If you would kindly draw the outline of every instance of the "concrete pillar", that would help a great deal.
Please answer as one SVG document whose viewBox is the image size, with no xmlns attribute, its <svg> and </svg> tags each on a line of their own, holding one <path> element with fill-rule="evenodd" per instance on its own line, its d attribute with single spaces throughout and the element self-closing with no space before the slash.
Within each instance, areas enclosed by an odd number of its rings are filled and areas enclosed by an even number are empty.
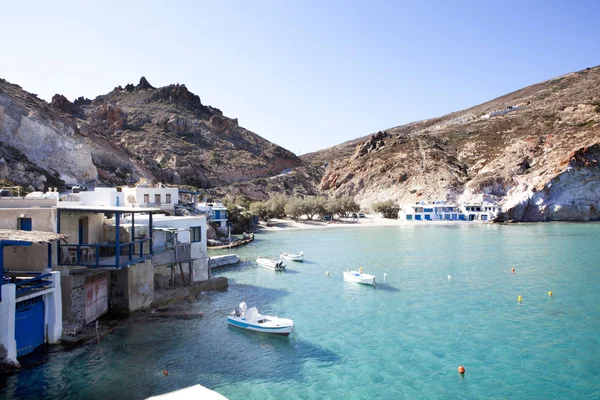
<svg viewBox="0 0 600 400">
<path fill-rule="evenodd" d="M 61 281 L 60 271 L 52 271 L 52 292 L 44 295 L 46 324 L 47 328 L 47 343 L 57 343 L 61 337 L 63 329 L 62 324 L 62 304 Z"/>
<path fill-rule="evenodd" d="M 16 301 L 16 284 L 5 284 L 0 287 L 2 294 L 2 300 L 0 303 L 0 343 L 7 349 L 7 359 L 16 363 L 17 361 L 17 348 L 15 335 Z"/>
<path fill-rule="evenodd" d="M 193 282 L 201 282 L 210 279 L 210 269 L 207 258 L 201 258 L 199 259 L 195 259 L 192 261 L 193 277 Z"/>
</svg>

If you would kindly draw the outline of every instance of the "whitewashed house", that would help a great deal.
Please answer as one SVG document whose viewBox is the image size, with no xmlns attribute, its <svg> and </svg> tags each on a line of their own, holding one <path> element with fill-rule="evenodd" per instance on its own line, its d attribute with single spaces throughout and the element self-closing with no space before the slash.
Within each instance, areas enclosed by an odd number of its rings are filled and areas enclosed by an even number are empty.
<svg viewBox="0 0 600 400">
<path fill-rule="evenodd" d="M 208 218 L 209 222 L 215 222 L 222 231 L 226 230 L 228 225 L 228 213 L 227 208 L 222 203 L 218 202 L 203 202 L 196 204 L 196 209 L 204 213 Z"/>
<path fill-rule="evenodd" d="M 179 197 L 178 188 L 172 188 L 164 186 L 160 183 L 156 185 L 137 185 L 134 187 L 122 187 L 121 190 L 127 205 L 135 207 L 154 207 L 173 212 L 175 205 L 179 203 Z"/>
</svg>

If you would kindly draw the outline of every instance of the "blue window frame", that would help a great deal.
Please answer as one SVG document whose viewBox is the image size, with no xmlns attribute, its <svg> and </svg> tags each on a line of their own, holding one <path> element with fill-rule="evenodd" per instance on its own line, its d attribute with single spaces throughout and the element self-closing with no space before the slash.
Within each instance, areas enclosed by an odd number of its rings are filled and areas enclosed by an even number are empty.
<svg viewBox="0 0 600 400">
<path fill-rule="evenodd" d="M 201 230 L 202 232 L 201 226 L 197 226 L 199 227 L 190 227 L 190 240 L 192 243 L 199 242 L 202 240 L 201 237 Z"/>
</svg>

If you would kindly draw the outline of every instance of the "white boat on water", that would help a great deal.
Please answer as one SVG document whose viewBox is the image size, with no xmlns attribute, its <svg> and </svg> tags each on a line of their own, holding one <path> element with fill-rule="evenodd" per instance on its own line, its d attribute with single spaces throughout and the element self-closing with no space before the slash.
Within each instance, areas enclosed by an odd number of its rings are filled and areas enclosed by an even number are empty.
<svg viewBox="0 0 600 400">
<path fill-rule="evenodd" d="M 258 265 L 264 268 L 273 270 L 278 271 L 284 271 L 286 266 L 283 262 L 284 261 L 278 261 L 274 259 L 270 258 L 262 257 L 257 257 L 256 261 Z"/>
<path fill-rule="evenodd" d="M 291 261 L 299 261 L 299 262 L 303 261 L 303 253 L 302 251 L 298 254 L 294 254 L 286 252 L 281 252 L 280 257 L 281 258 Z"/>
<path fill-rule="evenodd" d="M 362 267 L 357 271 L 347 271 L 343 273 L 345 279 L 343 280 L 356 282 L 362 284 L 376 286 L 375 276 L 368 274 L 362 273 Z"/>
<path fill-rule="evenodd" d="M 236 327 L 258 332 L 272 334 L 287 336 L 293 332 L 294 326 L 293 320 L 289 319 L 263 315 L 259 314 L 257 308 L 255 307 L 248 309 L 246 303 L 242 302 L 233 312 L 228 315 L 227 319 L 229 324 Z"/>
</svg>

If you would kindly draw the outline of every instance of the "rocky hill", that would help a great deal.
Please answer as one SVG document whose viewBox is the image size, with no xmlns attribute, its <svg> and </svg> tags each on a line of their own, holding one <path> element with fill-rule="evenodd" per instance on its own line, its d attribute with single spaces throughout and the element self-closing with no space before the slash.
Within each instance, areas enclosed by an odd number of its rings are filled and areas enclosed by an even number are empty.
<svg viewBox="0 0 600 400">
<path fill-rule="evenodd" d="M 207 188 L 276 175 L 287 169 L 301 165 L 301 160 L 292 153 L 239 126 L 238 120 L 226 117 L 218 108 L 203 105 L 199 97 L 180 84 L 154 88 L 143 76 L 137 85 L 129 84 L 91 100 L 80 97 L 72 102 L 57 93 L 50 104 L 0 78 L 0 180 L 26 187 L 30 190 L 51 187 L 63 188 L 73 184 L 117 185 L 136 181 L 141 178 L 153 181 Z"/>
<path fill-rule="evenodd" d="M 503 220 L 531 221 L 600 219 L 600 67 L 569 74 L 525 88 L 472 108 L 437 118 L 396 127 L 324 150 L 302 156 L 305 162 L 325 169 L 319 189 L 336 196 L 351 195 L 366 209 L 378 200 L 393 199 L 402 204 L 423 200 L 474 201 L 491 200 L 503 203 Z"/>
</svg>

